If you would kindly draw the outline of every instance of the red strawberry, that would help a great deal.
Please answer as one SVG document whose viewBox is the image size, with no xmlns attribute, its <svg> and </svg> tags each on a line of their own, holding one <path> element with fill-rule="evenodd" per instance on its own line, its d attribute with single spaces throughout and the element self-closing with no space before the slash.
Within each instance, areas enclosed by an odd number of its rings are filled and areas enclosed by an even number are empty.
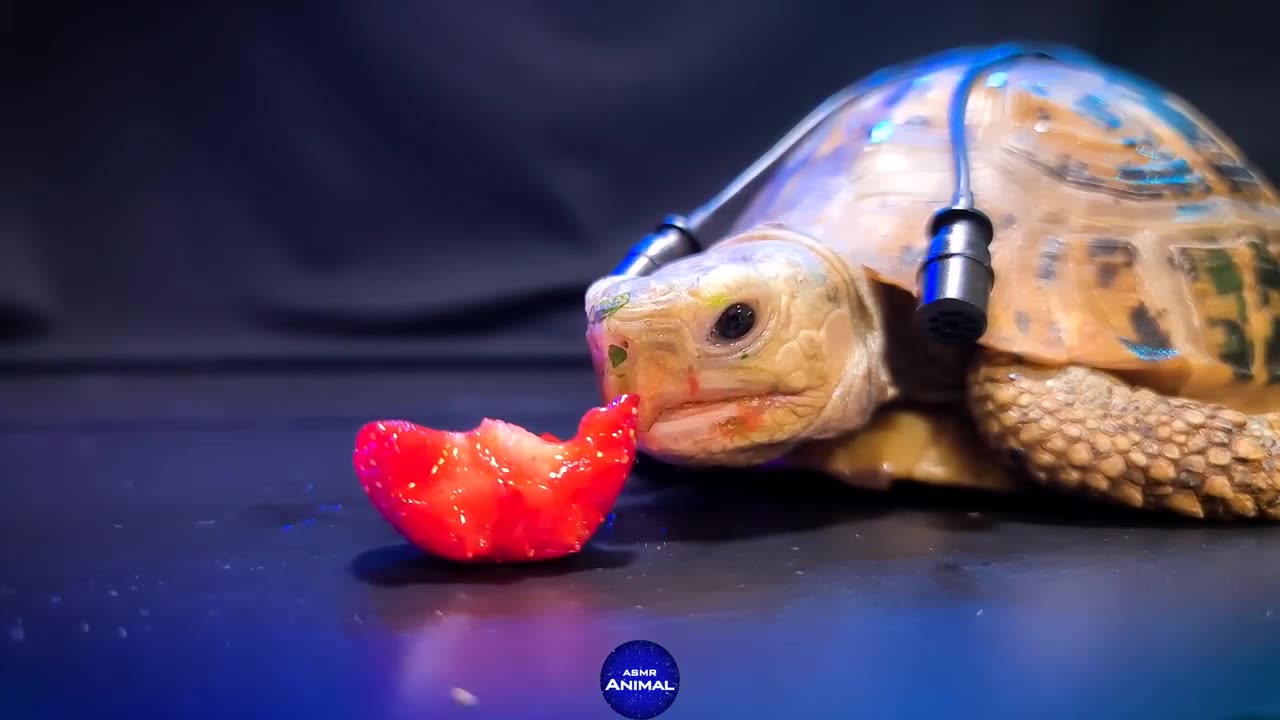
<svg viewBox="0 0 1280 720">
<path fill-rule="evenodd" d="M 432 554 L 454 560 L 498 562 L 553 559 L 578 552 L 600 526 L 615 502 L 635 461 L 638 397 L 622 394 L 605 407 L 592 409 L 582 418 L 576 437 L 564 442 L 548 434 L 536 435 L 516 425 L 487 418 L 467 432 L 434 430 L 406 421 L 377 421 L 366 425 L 357 433 L 354 466 L 363 487 L 384 518 L 415 545 Z"/>
</svg>

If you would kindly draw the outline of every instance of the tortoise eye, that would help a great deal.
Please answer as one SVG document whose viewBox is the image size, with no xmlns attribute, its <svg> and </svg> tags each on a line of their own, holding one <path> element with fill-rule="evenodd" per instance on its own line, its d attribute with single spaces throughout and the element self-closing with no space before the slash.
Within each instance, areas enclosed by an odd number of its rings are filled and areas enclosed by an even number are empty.
<svg viewBox="0 0 1280 720">
<path fill-rule="evenodd" d="M 712 338 L 716 340 L 725 340 L 730 341 L 737 340 L 747 335 L 755 327 L 756 317 L 755 311 L 750 305 L 743 303 L 735 303 L 724 310 L 715 322 L 712 331 Z"/>
</svg>

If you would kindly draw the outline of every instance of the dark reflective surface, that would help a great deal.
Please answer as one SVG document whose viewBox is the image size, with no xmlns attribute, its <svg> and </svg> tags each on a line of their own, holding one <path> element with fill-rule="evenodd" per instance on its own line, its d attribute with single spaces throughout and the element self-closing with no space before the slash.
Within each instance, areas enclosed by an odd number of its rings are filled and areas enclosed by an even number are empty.
<svg viewBox="0 0 1280 720">
<path fill-rule="evenodd" d="M 1280 529 L 1185 526 L 1039 497 L 1003 504 L 909 492 L 876 498 L 806 477 L 681 474 L 643 461 L 611 524 L 579 558 L 527 568 L 454 568 L 409 550 L 371 510 L 349 467 L 351 437 L 365 419 L 398 416 L 462 429 L 491 414 L 549 432 L 568 433 L 595 396 L 583 372 L 497 378 L 425 373 L 407 375 L 12 379 L 0 391 L 0 456 L 5 460 L 0 549 L 0 718 L 142 715 L 167 717 L 520 718 L 613 717 L 597 689 L 600 663 L 617 644 L 642 637 L 666 645 L 681 665 L 681 693 L 666 717 L 1097 717 L 1280 718 Z M 454 686 L 474 694 L 478 704 L 466 708 L 450 698 Z"/>
</svg>

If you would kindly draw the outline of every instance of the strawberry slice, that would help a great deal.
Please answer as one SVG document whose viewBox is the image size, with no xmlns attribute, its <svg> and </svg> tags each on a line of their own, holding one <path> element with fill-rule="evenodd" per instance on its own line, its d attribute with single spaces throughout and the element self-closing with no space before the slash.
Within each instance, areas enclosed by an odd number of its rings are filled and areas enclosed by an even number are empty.
<svg viewBox="0 0 1280 720">
<path fill-rule="evenodd" d="M 610 512 L 635 461 L 638 396 L 621 394 L 605 407 L 593 408 L 582 417 L 576 436 L 565 441 L 548 434 L 537 435 L 507 422 L 485 418 L 477 427 L 465 432 L 437 430 L 399 419 L 367 423 L 357 434 L 353 462 L 358 479 L 382 516 L 413 544 L 432 554 L 456 561 L 489 562 L 548 560 L 579 552 Z"/>
</svg>

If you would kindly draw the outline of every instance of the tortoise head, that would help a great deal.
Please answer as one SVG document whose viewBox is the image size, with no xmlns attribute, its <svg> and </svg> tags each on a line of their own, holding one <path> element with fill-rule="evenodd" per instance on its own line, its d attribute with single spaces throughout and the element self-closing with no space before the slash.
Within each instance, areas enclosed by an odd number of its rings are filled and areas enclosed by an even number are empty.
<svg viewBox="0 0 1280 720">
<path fill-rule="evenodd" d="M 639 445 L 652 456 L 682 464 L 750 465 L 775 459 L 803 440 L 833 435 L 859 428 L 889 392 L 881 353 L 883 342 L 879 316 L 864 272 L 851 268 L 814 240 L 776 225 L 765 225 L 728 239 L 704 253 L 679 260 L 639 279 L 610 277 L 596 281 L 586 292 L 587 338 L 601 390 L 606 399 L 626 391 L 640 396 Z"/>
</svg>

